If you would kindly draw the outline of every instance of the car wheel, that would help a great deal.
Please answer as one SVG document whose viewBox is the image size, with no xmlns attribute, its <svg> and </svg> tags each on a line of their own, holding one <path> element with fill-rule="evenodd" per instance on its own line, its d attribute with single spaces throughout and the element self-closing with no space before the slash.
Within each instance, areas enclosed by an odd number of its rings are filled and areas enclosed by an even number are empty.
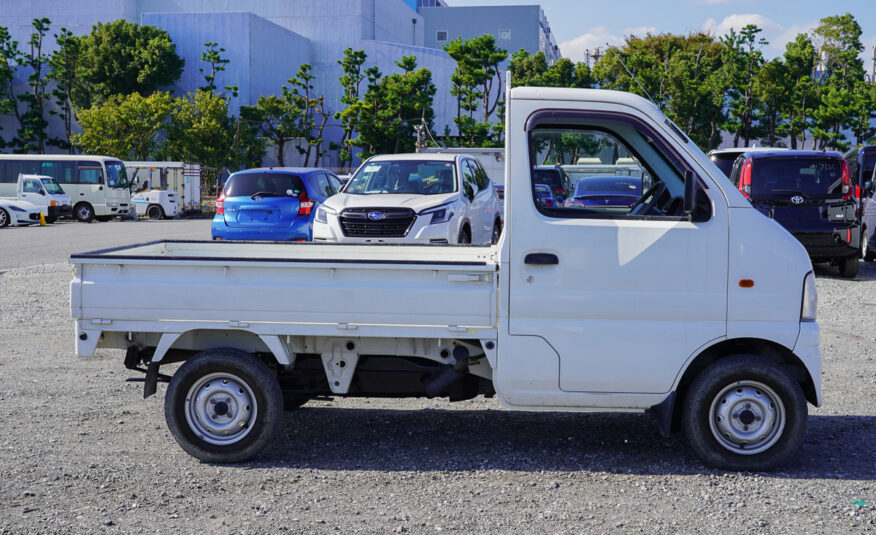
<svg viewBox="0 0 876 535">
<path fill-rule="evenodd" d="M 9 213 L 4 209 L 0 207 L 0 228 L 2 228 L 10 225 L 11 219 Z"/>
<path fill-rule="evenodd" d="M 845 257 L 838 260 L 840 275 L 845 278 L 855 278 L 857 275 L 859 267 L 859 260 L 858 255 L 854 255 Z"/>
<path fill-rule="evenodd" d="M 771 360 L 753 355 L 735 355 L 716 361 L 698 375 L 688 389 L 683 402 L 683 427 L 688 440 L 694 450 L 706 463 L 721 468 L 746 471 L 762 471 L 771 469 L 788 461 L 801 446 L 805 433 L 807 414 L 807 406 L 801 386 L 783 367 Z"/>
<path fill-rule="evenodd" d="M 147 209 L 146 214 L 149 219 L 157 220 L 158 219 L 163 219 L 165 214 L 161 206 L 157 205 L 150 205 Z"/>
<path fill-rule="evenodd" d="M 460 232 L 458 239 L 458 244 L 471 244 L 471 237 L 469 229 L 467 227 L 463 227 Z"/>
<path fill-rule="evenodd" d="M 491 237 L 491 244 L 496 245 L 500 238 L 502 230 L 501 222 L 497 221 L 494 224 Z"/>
<path fill-rule="evenodd" d="M 77 204 L 74 208 L 74 212 L 76 217 L 78 221 L 83 222 L 91 222 L 94 218 L 94 208 L 89 204 L 84 202 Z"/>
<path fill-rule="evenodd" d="M 205 462 L 229 463 L 245 461 L 255 456 L 269 443 L 278 428 L 283 408 L 281 390 L 275 373 L 252 354 L 232 349 L 216 349 L 203 352 L 184 363 L 174 375 L 167 390 L 164 410 L 168 427 L 175 439 L 186 452 Z"/>
<path fill-rule="evenodd" d="M 872 250 L 869 246 L 868 230 L 866 227 L 862 229 L 861 248 L 861 256 L 863 260 L 867 262 L 871 262 L 876 261 L 876 251 Z"/>
</svg>

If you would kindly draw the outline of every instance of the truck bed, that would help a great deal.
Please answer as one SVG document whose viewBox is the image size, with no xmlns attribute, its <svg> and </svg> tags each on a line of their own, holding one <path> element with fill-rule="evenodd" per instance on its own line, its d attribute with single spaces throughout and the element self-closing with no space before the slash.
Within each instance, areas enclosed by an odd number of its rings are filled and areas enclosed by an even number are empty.
<svg viewBox="0 0 876 535">
<path fill-rule="evenodd" d="M 418 336 L 488 339 L 496 337 L 496 261 L 491 247 L 392 246 L 194 241 L 166 240 L 71 255 L 76 274 L 71 284 L 71 307 L 79 329 L 118 331 L 184 332 L 195 329 L 244 329 L 258 334 L 330 336 L 355 330 L 357 336 L 397 337 Z"/>
</svg>

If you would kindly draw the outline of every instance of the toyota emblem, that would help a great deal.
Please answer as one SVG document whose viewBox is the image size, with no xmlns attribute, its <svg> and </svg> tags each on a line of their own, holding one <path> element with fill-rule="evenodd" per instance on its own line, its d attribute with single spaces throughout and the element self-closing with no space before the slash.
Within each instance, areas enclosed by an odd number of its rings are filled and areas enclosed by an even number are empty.
<svg viewBox="0 0 876 535">
<path fill-rule="evenodd" d="M 367 217 L 368 219 L 373 221 L 377 221 L 381 220 L 385 218 L 385 214 L 381 212 L 378 211 L 368 212 Z"/>
<path fill-rule="evenodd" d="M 799 195 L 795 195 L 790 199 L 792 203 L 798 205 L 802 204 L 805 200 L 804 197 L 803 197 Z"/>
</svg>

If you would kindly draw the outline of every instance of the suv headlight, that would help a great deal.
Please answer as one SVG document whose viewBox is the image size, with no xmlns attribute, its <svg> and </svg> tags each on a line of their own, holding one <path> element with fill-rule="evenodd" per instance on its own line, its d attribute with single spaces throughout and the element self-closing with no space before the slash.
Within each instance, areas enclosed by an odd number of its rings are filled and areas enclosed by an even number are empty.
<svg viewBox="0 0 876 535">
<path fill-rule="evenodd" d="M 327 223 L 327 214 L 335 215 L 338 213 L 334 211 L 321 205 L 317 209 L 315 217 L 315 221 L 322 223 Z"/>
<path fill-rule="evenodd" d="M 448 204 L 443 205 L 420 212 L 420 215 L 425 216 L 431 215 L 432 216 L 429 224 L 433 224 L 444 223 L 450 220 L 454 216 L 454 212 L 452 210 L 452 204 L 448 203 Z"/>
<path fill-rule="evenodd" d="M 817 298 L 815 278 L 813 272 L 809 272 L 804 279 L 800 321 L 803 322 L 812 322 L 816 321 Z"/>
</svg>

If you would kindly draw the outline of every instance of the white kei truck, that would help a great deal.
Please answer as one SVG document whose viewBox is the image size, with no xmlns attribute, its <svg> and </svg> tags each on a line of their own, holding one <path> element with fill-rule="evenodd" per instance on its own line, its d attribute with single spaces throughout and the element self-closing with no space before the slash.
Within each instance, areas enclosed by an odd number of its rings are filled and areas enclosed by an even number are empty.
<svg viewBox="0 0 876 535">
<path fill-rule="evenodd" d="M 645 411 L 653 415 L 663 435 L 680 429 L 705 463 L 733 470 L 765 471 L 790 460 L 804 441 L 808 404 L 821 405 L 821 360 L 814 274 L 804 247 L 779 225 L 757 211 L 700 150 L 650 102 L 632 94 L 603 90 L 514 87 L 506 96 L 506 222 L 499 244 L 488 246 L 374 245 L 161 241 L 72 255 L 71 303 L 77 355 L 91 357 L 98 347 L 125 349 L 125 367 L 145 373 L 144 397 L 156 393 L 157 381 L 169 381 L 163 409 L 171 433 L 184 451 L 205 462 L 238 462 L 252 458 L 274 438 L 284 411 L 325 396 L 445 397 L 452 401 L 495 395 L 507 409 L 534 411 Z M 644 191 L 633 206 L 545 207 L 537 201 L 531 177 L 535 166 L 577 157 L 599 158 L 608 165 L 631 159 L 643 168 Z M 172 377 L 159 372 L 163 365 L 181 362 Z"/>
</svg>

